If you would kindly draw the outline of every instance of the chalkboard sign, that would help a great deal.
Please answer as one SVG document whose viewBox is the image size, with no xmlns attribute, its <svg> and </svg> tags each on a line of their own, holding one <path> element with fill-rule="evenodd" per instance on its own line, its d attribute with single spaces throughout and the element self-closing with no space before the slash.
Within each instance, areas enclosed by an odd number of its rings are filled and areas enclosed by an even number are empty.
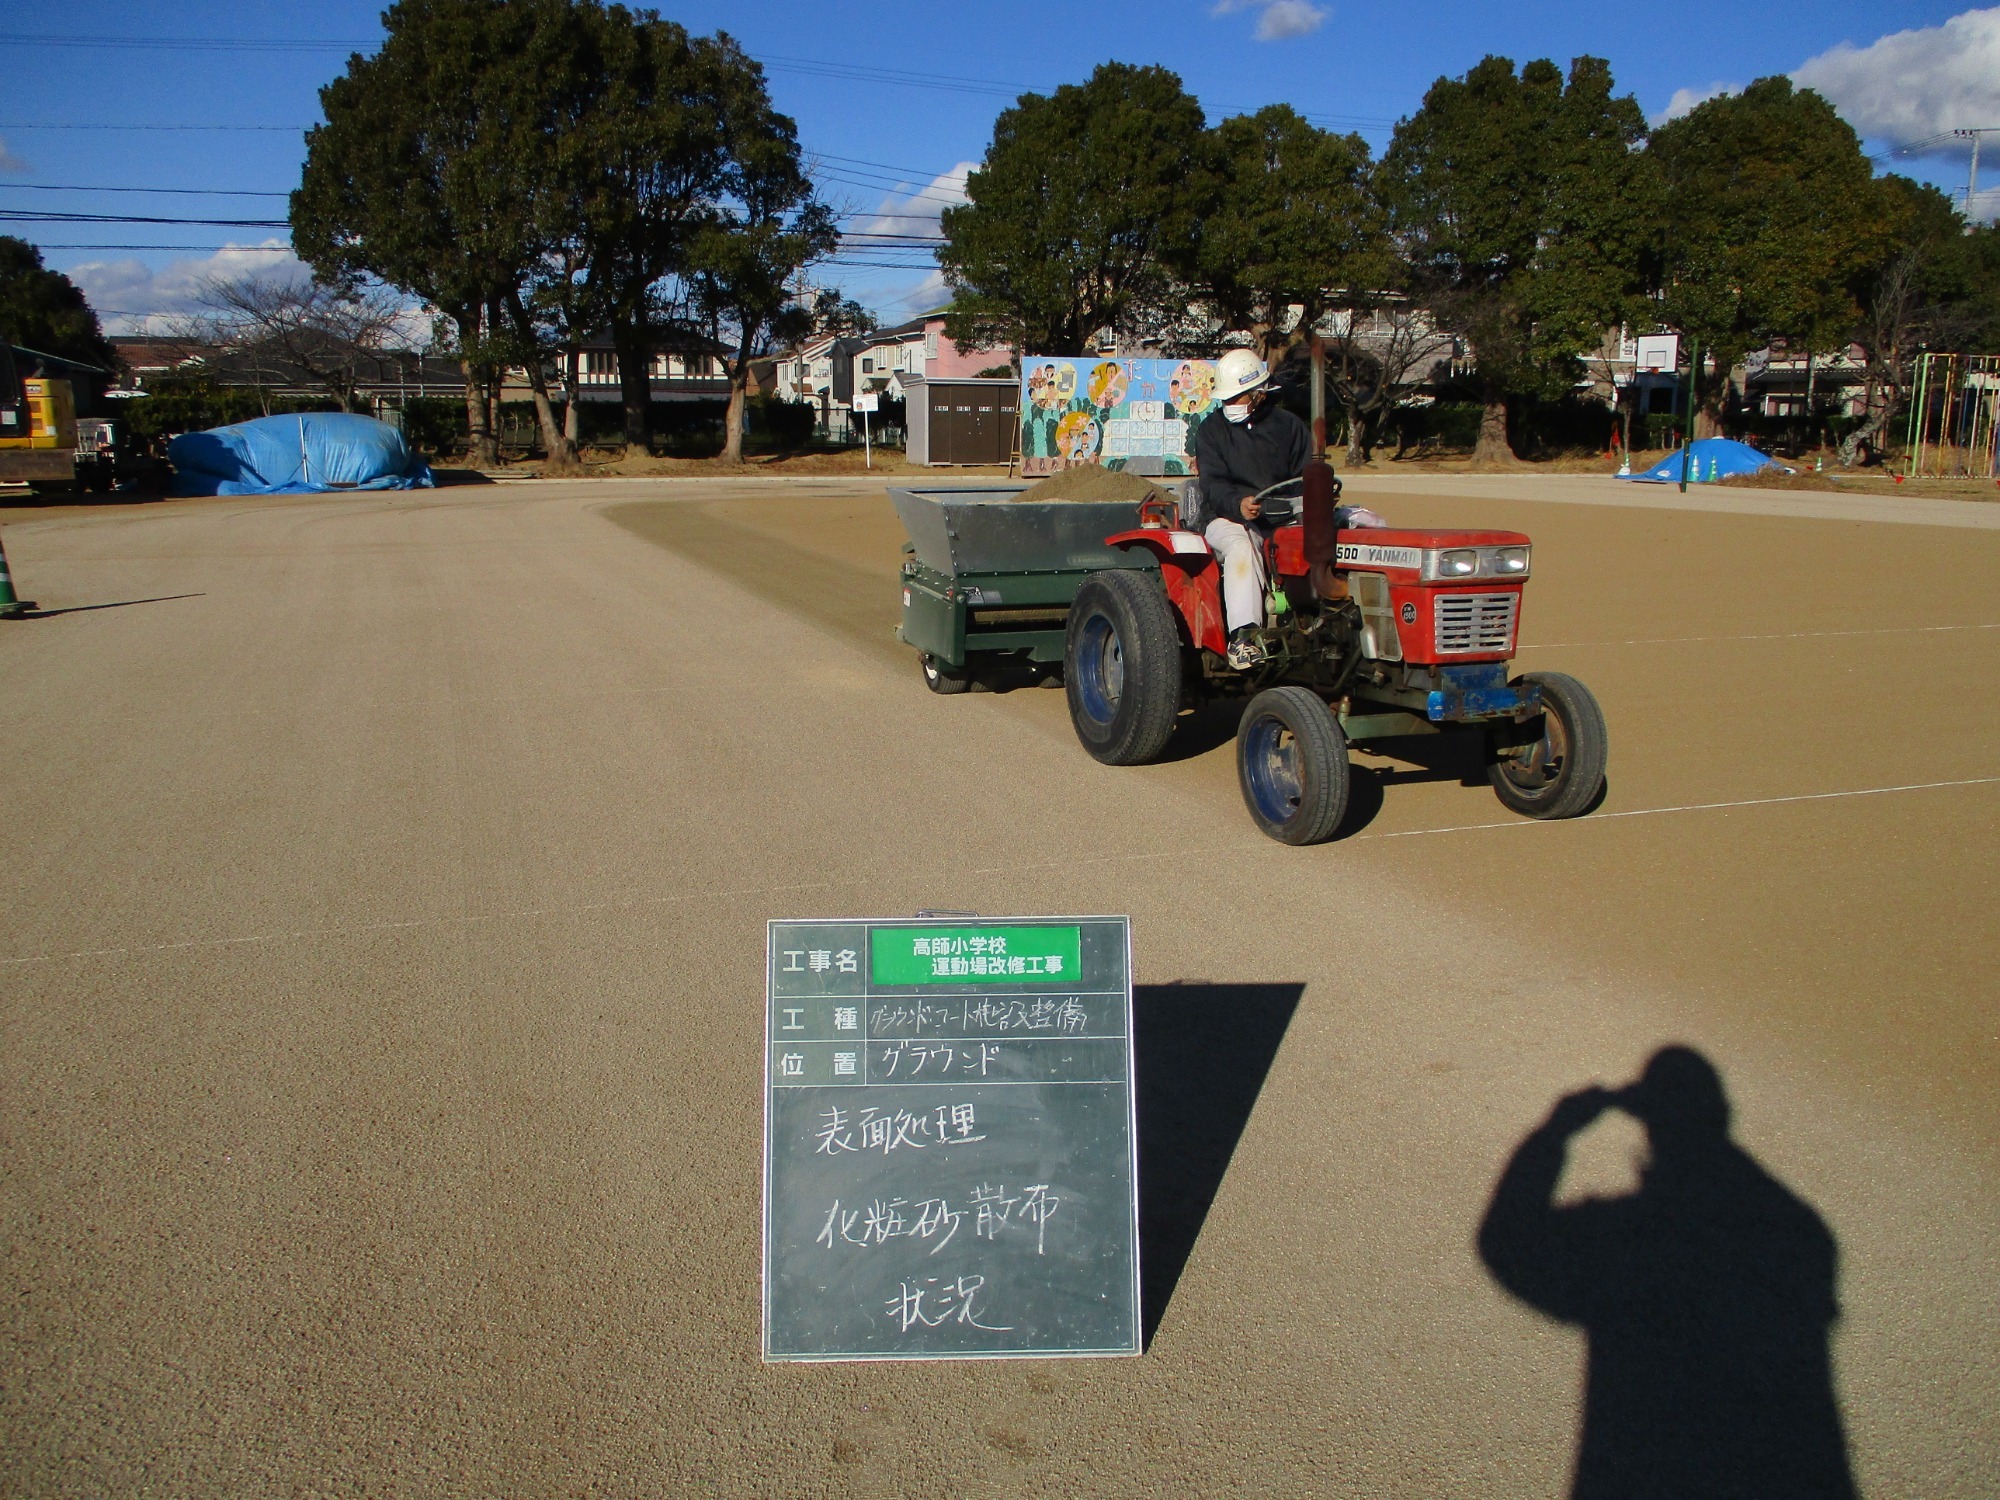
<svg viewBox="0 0 2000 1500">
<path fill-rule="evenodd" d="M 1136 1149 L 1131 1060 L 1131 972 L 1127 918 L 779 921 L 769 925 L 765 1172 L 764 1355 L 769 1361 L 1138 1354 L 1140 1346 Z"/>
</svg>

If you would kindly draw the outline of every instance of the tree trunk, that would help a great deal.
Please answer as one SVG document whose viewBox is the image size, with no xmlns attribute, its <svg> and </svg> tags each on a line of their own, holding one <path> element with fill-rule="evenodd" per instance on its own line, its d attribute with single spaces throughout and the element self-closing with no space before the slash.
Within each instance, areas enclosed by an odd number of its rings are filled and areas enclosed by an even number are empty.
<svg viewBox="0 0 2000 1500">
<path fill-rule="evenodd" d="M 1346 464 L 1351 468 L 1365 463 L 1367 458 L 1367 446 L 1365 440 L 1365 419 L 1357 404 L 1343 404 L 1343 411 L 1347 427 Z"/>
<path fill-rule="evenodd" d="M 533 323 L 518 295 L 510 292 L 506 302 L 507 313 L 524 354 L 524 363 L 545 455 L 552 466 L 566 469 L 574 466 L 574 452 L 556 418 L 548 387 L 547 370 L 534 337 Z"/>
<path fill-rule="evenodd" d="M 1864 447 L 1872 453 L 1880 447 L 1876 440 L 1888 427 L 1900 392 L 1889 382 L 1882 379 L 1876 369 L 1870 369 L 1863 405 L 1865 415 L 1862 423 L 1842 440 L 1837 450 L 1837 460 L 1843 468 L 1853 468 L 1860 460 Z"/>
<path fill-rule="evenodd" d="M 749 360 L 740 349 L 738 355 L 731 363 L 729 396 L 725 422 L 725 444 L 721 459 L 728 463 L 742 463 L 743 428 L 747 398 Z"/>
<path fill-rule="evenodd" d="M 468 427 L 468 461 L 475 469 L 490 469 L 500 464 L 496 435 L 490 419 L 485 368 L 468 353 L 459 360 L 465 381 L 464 390 Z M 462 313 L 456 320 L 461 350 L 474 351 L 480 342 L 477 312 Z"/>
<path fill-rule="evenodd" d="M 650 366 L 652 353 L 650 331 L 642 319 L 614 324 L 613 339 L 620 380 L 626 458 L 650 457 Z"/>
<path fill-rule="evenodd" d="M 1508 441 L 1508 403 L 1503 399 L 1488 399 L 1483 405 L 1480 427 L 1472 460 L 1474 464 L 1489 464 L 1512 465 L 1517 461 Z"/>
<path fill-rule="evenodd" d="M 578 400 L 579 392 L 580 351 L 573 345 L 565 351 L 564 376 L 566 395 L 564 419 L 564 435 L 574 455 L 580 443 L 580 416 Z"/>
<path fill-rule="evenodd" d="M 549 393 L 546 372 L 538 360 L 531 356 L 528 372 L 537 423 L 548 460 L 556 468 L 568 468 L 574 466 L 574 452 L 557 418 Z"/>
</svg>

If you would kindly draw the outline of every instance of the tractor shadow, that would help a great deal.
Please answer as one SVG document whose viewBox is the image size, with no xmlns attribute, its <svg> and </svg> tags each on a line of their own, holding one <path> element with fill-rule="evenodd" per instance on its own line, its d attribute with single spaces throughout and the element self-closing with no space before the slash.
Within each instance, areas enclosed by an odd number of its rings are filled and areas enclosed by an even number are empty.
<svg viewBox="0 0 2000 1500">
<path fill-rule="evenodd" d="M 1465 787 L 1487 787 L 1483 740 L 1476 732 L 1387 738 L 1369 741 L 1365 750 L 1354 746 L 1348 804 L 1333 842 L 1355 836 L 1365 830 L 1381 812 L 1389 787 L 1418 783 L 1454 782 Z"/>
<path fill-rule="evenodd" d="M 1142 1329 L 1149 1347 L 1185 1268 L 1305 987 L 1302 983 L 1177 983 L 1134 987 L 1134 1057 L 1138 1146 Z"/>
<path fill-rule="evenodd" d="M 1172 735 L 1157 763 L 1174 763 L 1201 758 L 1234 741 L 1243 716 L 1244 704 L 1242 700 L 1209 701 L 1181 710 Z"/>
</svg>

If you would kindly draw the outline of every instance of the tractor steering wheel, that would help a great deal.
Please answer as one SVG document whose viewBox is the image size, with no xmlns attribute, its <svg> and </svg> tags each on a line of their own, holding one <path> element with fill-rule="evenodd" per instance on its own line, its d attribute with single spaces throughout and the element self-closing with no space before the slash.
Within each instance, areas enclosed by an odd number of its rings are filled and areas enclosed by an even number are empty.
<svg viewBox="0 0 2000 1500">
<path fill-rule="evenodd" d="M 1269 527 L 1286 524 L 1298 518 L 1300 508 L 1297 502 L 1302 496 L 1303 479 L 1296 477 L 1281 481 L 1260 491 L 1254 498 L 1263 507 L 1258 520 Z"/>
</svg>

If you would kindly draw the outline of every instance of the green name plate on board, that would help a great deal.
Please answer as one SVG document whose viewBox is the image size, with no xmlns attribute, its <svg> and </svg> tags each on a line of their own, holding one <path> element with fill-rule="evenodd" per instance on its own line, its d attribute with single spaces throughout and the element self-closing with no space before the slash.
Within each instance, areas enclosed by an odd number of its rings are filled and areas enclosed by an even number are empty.
<svg viewBox="0 0 2000 1500">
<path fill-rule="evenodd" d="M 876 986 L 926 985 L 940 982 L 1003 985 L 1053 981 L 1058 984 L 1074 983 L 1079 973 L 1081 929 L 1075 925 L 1027 926 L 1006 925 L 985 927 L 880 926 L 869 931 L 870 978 Z"/>
<path fill-rule="evenodd" d="M 764 1356 L 772 1361 L 1138 1354 L 1140 1347 L 1136 1145 L 1132 1084 L 1130 925 L 1124 917 L 993 921 L 849 920 L 774 922 L 769 926 L 764 1235 Z"/>
</svg>

